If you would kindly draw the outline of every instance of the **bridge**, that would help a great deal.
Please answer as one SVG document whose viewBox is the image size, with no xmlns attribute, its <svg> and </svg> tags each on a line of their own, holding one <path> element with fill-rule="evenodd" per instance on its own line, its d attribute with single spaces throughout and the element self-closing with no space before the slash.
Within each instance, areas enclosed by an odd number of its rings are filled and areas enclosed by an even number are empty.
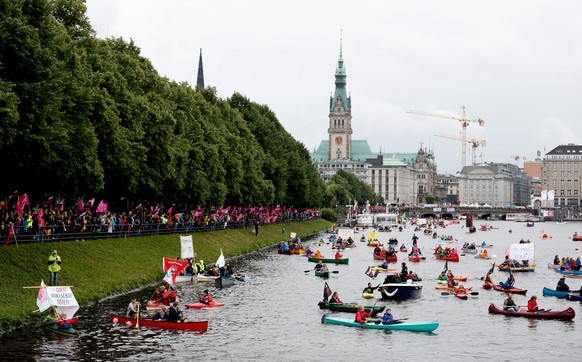
<svg viewBox="0 0 582 362">
<path fill-rule="evenodd" d="M 432 218 L 455 219 L 461 216 L 465 216 L 469 213 L 473 214 L 474 219 L 489 220 L 505 220 L 509 217 L 515 217 L 533 215 L 537 215 L 539 210 L 529 209 L 501 208 L 467 207 L 410 207 L 408 208 L 400 208 L 400 214 L 404 213 L 408 216 L 426 218 Z"/>
</svg>

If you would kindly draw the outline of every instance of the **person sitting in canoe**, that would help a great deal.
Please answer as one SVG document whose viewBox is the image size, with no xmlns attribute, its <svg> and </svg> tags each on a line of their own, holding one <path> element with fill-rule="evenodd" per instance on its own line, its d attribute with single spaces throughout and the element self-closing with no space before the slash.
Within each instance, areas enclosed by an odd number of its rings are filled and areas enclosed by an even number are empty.
<svg viewBox="0 0 582 362">
<path fill-rule="evenodd" d="M 380 285 L 375 286 L 377 287 L 372 287 L 371 283 L 368 283 L 367 287 L 365 288 L 364 289 L 362 293 L 373 294 L 374 290 L 376 290 Z"/>
<path fill-rule="evenodd" d="M 200 299 L 200 302 L 204 304 L 209 305 L 213 303 L 213 299 L 211 295 L 209 293 L 208 289 L 203 290 L 203 294 Z"/>
<path fill-rule="evenodd" d="M 380 247 L 380 246 L 377 245 L 374 249 L 373 253 L 376 255 L 380 255 L 382 250 Z"/>
<path fill-rule="evenodd" d="M 167 321 L 172 322 L 186 322 L 186 321 L 183 316 L 183 312 L 179 307 L 179 303 L 175 301 L 169 309 L 168 315 L 167 317 Z"/>
<path fill-rule="evenodd" d="M 154 293 L 154 294 L 150 300 L 151 302 L 158 303 L 162 303 L 163 301 L 163 290 L 166 288 L 163 286 L 158 287 Z"/>
<path fill-rule="evenodd" d="M 384 281 L 383 284 L 400 283 L 401 281 L 401 280 L 398 274 L 396 273 L 392 274 L 389 274 L 386 276 Z"/>
<path fill-rule="evenodd" d="M 332 304 L 343 304 L 343 303 L 339 297 L 338 292 L 336 291 L 334 291 L 332 296 L 329 302 L 327 303 Z"/>
<path fill-rule="evenodd" d="M 358 311 L 356 312 L 355 321 L 356 322 L 361 324 L 365 324 L 367 320 L 368 317 L 370 316 L 371 312 L 365 312 L 364 307 L 365 306 L 361 305 L 359 306 L 358 307 Z"/>
<path fill-rule="evenodd" d="M 153 322 L 154 321 L 161 320 L 167 320 L 168 316 L 165 306 L 162 306 L 152 317 Z"/>
<path fill-rule="evenodd" d="M 509 289 L 513 287 L 515 280 L 515 279 L 512 273 L 510 273 L 510 275 L 506 281 L 504 282 L 500 282 L 501 286 L 506 289 Z"/>
<path fill-rule="evenodd" d="M 127 311 L 126 313 L 126 317 L 131 318 L 137 318 L 139 305 L 140 304 L 139 301 L 137 301 L 135 297 L 133 297 L 128 305 Z"/>
<path fill-rule="evenodd" d="M 387 261 L 388 260 L 384 260 L 384 262 L 380 265 L 378 267 L 386 269 L 390 266 L 389 265 Z"/>
<path fill-rule="evenodd" d="M 316 250 L 315 255 L 314 253 L 314 258 L 317 258 L 322 259 L 323 257 L 323 256 L 319 250 Z"/>
<path fill-rule="evenodd" d="M 487 246 L 486 242 L 484 240 L 481 244 L 481 248 L 482 246 L 483 248 Z"/>
<path fill-rule="evenodd" d="M 558 282 L 556 287 L 556 291 L 560 291 L 569 292 L 570 290 L 569 286 L 565 283 L 565 277 L 561 277 Z"/>
<path fill-rule="evenodd" d="M 57 324 L 59 329 L 67 329 L 72 328 L 72 325 L 71 320 L 67 319 L 67 315 L 66 312 L 62 312 L 61 314 L 56 321 L 56 325 Z"/>
<path fill-rule="evenodd" d="M 338 252 L 340 251 L 336 251 L 335 258 L 337 260 L 342 259 L 343 256 Z"/>
<path fill-rule="evenodd" d="M 456 292 L 458 294 L 466 294 L 466 290 L 463 284 L 460 284 L 457 289 Z"/>
<path fill-rule="evenodd" d="M 488 253 L 486 249 L 483 249 L 479 256 L 481 257 L 479 258 L 488 258 Z"/>
<path fill-rule="evenodd" d="M 559 255 L 555 255 L 555 257 L 553 263 L 553 264 L 557 266 L 558 265 L 560 265 L 560 260 L 558 256 Z"/>
<path fill-rule="evenodd" d="M 394 323 L 394 319 L 392 314 L 391 313 L 391 309 L 389 308 L 387 308 L 382 318 L 382 324 L 392 324 Z"/>
<path fill-rule="evenodd" d="M 512 298 L 513 294 L 514 293 L 508 293 L 507 295 L 507 299 L 505 299 L 503 306 L 505 310 L 515 311 L 519 311 L 519 306 L 517 306 Z"/>
<path fill-rule="evenodd" d="M 315 265 L 314 269 L 315 271 L 319 271 L 323 268 L 323 264 L 321 260 Z"/>
<path fill-rule="evenodd" d="M 438 277 L 437 276 L 437 280 L 443 281 L 447 280 L 447 275 L 446 277 L 445 271 L 442 271 Z"/>
<path fill-rule="evenodd" d="M 544 309 L 539 309 L 538 305 L 537 304 L 537 296 L 535 295 L 533 295 L 528 302 L 527 309 L 528 307 L 528 312 L 541 312 L 546 310 Z"/>
</svg>

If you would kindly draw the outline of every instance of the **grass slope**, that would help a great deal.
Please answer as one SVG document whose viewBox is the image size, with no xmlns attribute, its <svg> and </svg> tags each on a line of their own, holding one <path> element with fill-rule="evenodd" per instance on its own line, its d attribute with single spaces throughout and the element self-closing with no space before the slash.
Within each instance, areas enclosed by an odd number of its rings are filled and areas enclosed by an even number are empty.
<svg viewBox="0 0 582 362">
<path fill-rule="evenodd" d="M 15 245 L 0 248 L 1 271 L 0 280 L 0 327 L 5 328 L 26 322 L 31 312 L 37 309 L 36 302 L 37 289 L 23 289 L 22 286 L 38 286 L 43 278 L 48 285 L 49 276 L 46 259 L 55 248 L 62 259 L 62 269 L 58 276 L 58 284 L 74 286 L 75 296 L 80 305 L 103 298 L 113 293 L 122 292 L 146 284 L 161 278 L 163 274 L 161 269 L 162 257 L 177 258 L 180 254 L 180 243 L 178 234 L 168 235 L 71 242 L 44 243 Z M 281 227 L 285 227 L 288 236 L 290 232 L 296 232 L 298 236 L 305 237 L 330 227 L 332 223 L 322 219 L 310 221 L 261 226 L 258 237 L 254 235 L 252 228 L 200 233 L 193 233 L 194 249 L 198 256 L 207 262 L 216 260 L 222 247 L 225 257 L 240 255 L 267 246 L 275 244 L 285 239 Z"/>
</svg>

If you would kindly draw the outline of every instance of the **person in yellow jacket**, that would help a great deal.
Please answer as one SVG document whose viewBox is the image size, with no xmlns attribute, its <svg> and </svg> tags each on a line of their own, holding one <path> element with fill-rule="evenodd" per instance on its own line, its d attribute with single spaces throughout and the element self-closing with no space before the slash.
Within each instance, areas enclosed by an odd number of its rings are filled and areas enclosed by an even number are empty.
<svg viewBox="0 0 582 362">
<path fill-rule="evenodd" d="M 61 260 L 60 256 L 58 256 L 57 250 L 53 250 L 52 254 L 48 256 L 48 268 L 50 275 L 49 287 L 50 286 L 56 286 L 57 284 L 57 279 L 58 273 L 61 269 Z"/>
</svg>

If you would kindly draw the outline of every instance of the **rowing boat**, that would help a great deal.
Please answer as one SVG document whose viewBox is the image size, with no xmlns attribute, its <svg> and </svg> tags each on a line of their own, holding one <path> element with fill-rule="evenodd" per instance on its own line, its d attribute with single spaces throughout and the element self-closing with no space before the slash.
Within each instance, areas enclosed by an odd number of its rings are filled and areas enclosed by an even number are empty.
<svg viewBox="0 0 582 362">
<path fill-rule="evenodd" d="M 342 318 L 332 317 L 324 315 L 321 320 L 323 324 L 332 324 L 369 329 L 390 330 L 402 330 L 420 332 L 431 332 L 438 328 L 440 322 L 436 321 L 428 321 L 406 322 L 387 324 L 372 322 L 363 324 L 355 322 L 353 318 Z"/>
<path fill-rule="evenodd" d="M 71 326 L 70 328 L 60 328 L 58 324 L 56 323 L 42 323 L 42 326 L 46 329 L 58 334 L 73 337 L 79 337 L 79 333 Z"/>
<path fill-rule="evenodd" d="M 518 317 L 522 317 L 538 319 L 551 319 L 572 320 L 575 316 L 575 311 L 570 307 L 562 311 L 554 311 L 550 310 L 534 312 L 528 312 L 526 308 L 521 308 L 519 311 L 505 310 L 496 306 L 493 304 L 491 304 L 488 309 L 489 313 L 496 314 L 502 314 L 507 316 Z"/>
<path fill-rule="evenodd" d="M 326 278 L 328 278 L 330 273 L 329 270 L 322 271 L 320 270 L 316 270 L 315 272 L 315 276 Z"/>
<path fill-rule="evenodd" d="M 191 309 L 205 309 L 215 307 L 219 307 L 224 306 L 224 303 L 222 302 L 215 302 L 213 301 L 209 304 L 201 303 L 197 303 L 185 304 L 185 307 Z"/>
<path fill-rule="evenodd" d="M 349 258 L 337 259 L 330 259 L 322 258 L 308 257 L 308 261 L 311 262 L 316 262 L 322 261 L 322 263 L 339 264 L 348 264 L 349 262 Z"/>
<path fill-rule="evenodd" d="M 356 313 L 358 310 L 358 303 L 344 303 L 340 304 L 328 303 L 322 301 L 318 303 L 319 309 L 327 309 L 333 311 L 343 312 Z M 364 306 L 364 310 L 367 312 L 371 312 L 371 315 L 375 315 L 382 312 L 386 306 Z"/>
<path fill-rule="evenodd" d="M 569 292 L 570 291 L 559 291 L 544 287 L 543 290 L 543 295 L 546 296 L 554 296 L 560 298 L 566 298 Z"/>
<path fill-rule="evenodd" d="M 170 322 L 161 320 L 155 321 L 151 319 L 147 318 L 139 318 L 139 326 L 151 327 L 167 329 L 175 329 L 190 330 L 206 332 L 208 328 L 208 321 L 184 322 Z M 117 320 L 118 323 L 125 323 L 130 322 L 131 326 L 135 326 L 138 320 L 137 319 L 129 318 L 115 314 L 111 314 L 111 320 L 113 321 Z"/>
</svg>

